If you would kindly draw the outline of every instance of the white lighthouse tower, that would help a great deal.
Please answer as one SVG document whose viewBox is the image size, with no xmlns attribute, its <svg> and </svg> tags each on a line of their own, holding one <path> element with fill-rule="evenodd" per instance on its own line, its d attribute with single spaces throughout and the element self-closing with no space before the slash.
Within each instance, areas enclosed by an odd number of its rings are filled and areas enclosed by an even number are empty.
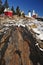
<svg viewBox="0 0 43 65">
<path fill-rule="evenodd" d="M 35 10 L 34 11 L 33 9 L 32 16 L 35 15 L 36 15 Z"/>
<path fill-rule="evenodd" d="M 33 10 L 32 15 L 33 18 L 36 18 L 37 16 L 35 12 L 35 10 Z"/>
<path fill-rule="evenodd" d="M 31 11 L 29 9 L 28 16 L 31 17 Z"/>
</svg>

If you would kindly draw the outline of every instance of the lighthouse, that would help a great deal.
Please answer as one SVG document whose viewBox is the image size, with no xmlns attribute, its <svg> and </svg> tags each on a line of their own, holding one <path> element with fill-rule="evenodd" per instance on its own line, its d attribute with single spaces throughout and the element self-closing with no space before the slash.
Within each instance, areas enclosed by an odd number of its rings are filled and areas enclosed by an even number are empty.
<svg viewBox="0 0 43 65">
<path fill-rule="evenodd" d="M 29 9 L 28 16 L 31 17 L 31 11 Z"/>
<path fill-rule="evenodd" d="M 33 9 L 32 16 L 35 15 L 35 10 L 34 11 Z"/>
<path fill-rule="evenodd" d="M 33 10 L 32 15 L 33 18 L 36 18 L 37 16 L 35 12 L 35 10 Z"/>
</svg>

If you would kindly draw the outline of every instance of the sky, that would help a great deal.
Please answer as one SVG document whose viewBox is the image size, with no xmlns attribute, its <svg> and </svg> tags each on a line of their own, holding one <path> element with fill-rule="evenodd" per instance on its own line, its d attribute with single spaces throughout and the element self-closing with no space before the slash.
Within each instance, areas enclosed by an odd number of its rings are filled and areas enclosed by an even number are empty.
<svg viewBox="0 0 43 65">
<path fill-rule="evenodd" d="M 23 10 L 25 13 L 26 14 L 28 14 L 29 9 L 32 13 L 33 10 L 35 10 L 36 14 L 37 12 L 39 16 L 43 16 L 43 0 L 8 0 L 8 2 L 11 9 L 12 5 L 13 5 L 15 10 L 18 5 L 22 11 Z M 3 4 L 5 1 L 6 0 L 2 0 Z"/>
</svg>

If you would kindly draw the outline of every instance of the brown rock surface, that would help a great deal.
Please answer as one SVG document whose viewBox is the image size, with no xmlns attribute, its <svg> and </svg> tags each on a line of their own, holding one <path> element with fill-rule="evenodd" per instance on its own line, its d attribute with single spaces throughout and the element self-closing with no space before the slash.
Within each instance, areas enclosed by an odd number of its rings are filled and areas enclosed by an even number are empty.
<svg viewBox="0 0 43 65">
<path fill-rule="evenodd" d="M 0 65 L 33 65 L 33 64 L 30 58 L 30 54 L 31 52 L 30 52 L 30 43 L 32 47 L 31 48 L 33 48 L 33 49 L 31 49 L 32 51 L 34 51 L 34 43 L 36 42 L 29 31 L 25 28 L 24 27 L 17 27 L 16 26 L 14 27 L 13 25 L 12 27 L 9 27 L 9 30 L 7 30 L 7 33 L 6 33 L 2 37 L 0 41 Z M 37 56 L 35 54 L 33 54 L 33 52 L 32 53 L 34 56 Z M 33 40 L 34 40 L 34 41 Z M 36 52 L 35 52 L 36 53 Z M 35 65 L 35 64 L 34 65 Z"/>
</svg>

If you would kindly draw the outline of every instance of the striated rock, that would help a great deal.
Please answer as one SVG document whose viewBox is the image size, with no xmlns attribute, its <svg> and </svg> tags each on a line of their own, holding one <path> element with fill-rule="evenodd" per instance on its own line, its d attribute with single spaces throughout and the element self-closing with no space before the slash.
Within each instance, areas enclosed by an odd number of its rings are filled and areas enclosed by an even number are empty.
<svg viewBox="0 0 43 65">
<path fill-rule="evenodd" d="M 38 61 L 37 58 L 38 60 L 37 50 L 35 46 L 36 42 L 36 41 L 33 37 L 29 30 L 25 27 L 20 26 L 20 27 L 15 26 L 11 26 L 11 28 L 10 26 L 8 31 L 7 29 L 7 32 L 3 34 L 2 38 L 1 36 L 0 45 L 0 65 L 38 65 Z"/>
<path fill-rule="evenodd" d="M 1 61 L 1 65 L 4 65 L 5 62 L 5 65 L 30 65 L 29 57 L 30 51 L 29 47 L 28 46 L 28 42 L 27 41 L 23 39 L 22 33 L 23 31 L 21 27 L 20 28 L 16 27 L 13 27 L 9 28 L 9 29 L 6 34 L 5 33 L 1 39 L 0 43 L 1 45 L 0 46 L 1 50 L 1 54 L 2 54 L 0 59 Z M 29 43 L 30 45 L 30 42 Z M 29 52 L 28 53 L 28 51 L 29 51 Z"/>
</svg>

